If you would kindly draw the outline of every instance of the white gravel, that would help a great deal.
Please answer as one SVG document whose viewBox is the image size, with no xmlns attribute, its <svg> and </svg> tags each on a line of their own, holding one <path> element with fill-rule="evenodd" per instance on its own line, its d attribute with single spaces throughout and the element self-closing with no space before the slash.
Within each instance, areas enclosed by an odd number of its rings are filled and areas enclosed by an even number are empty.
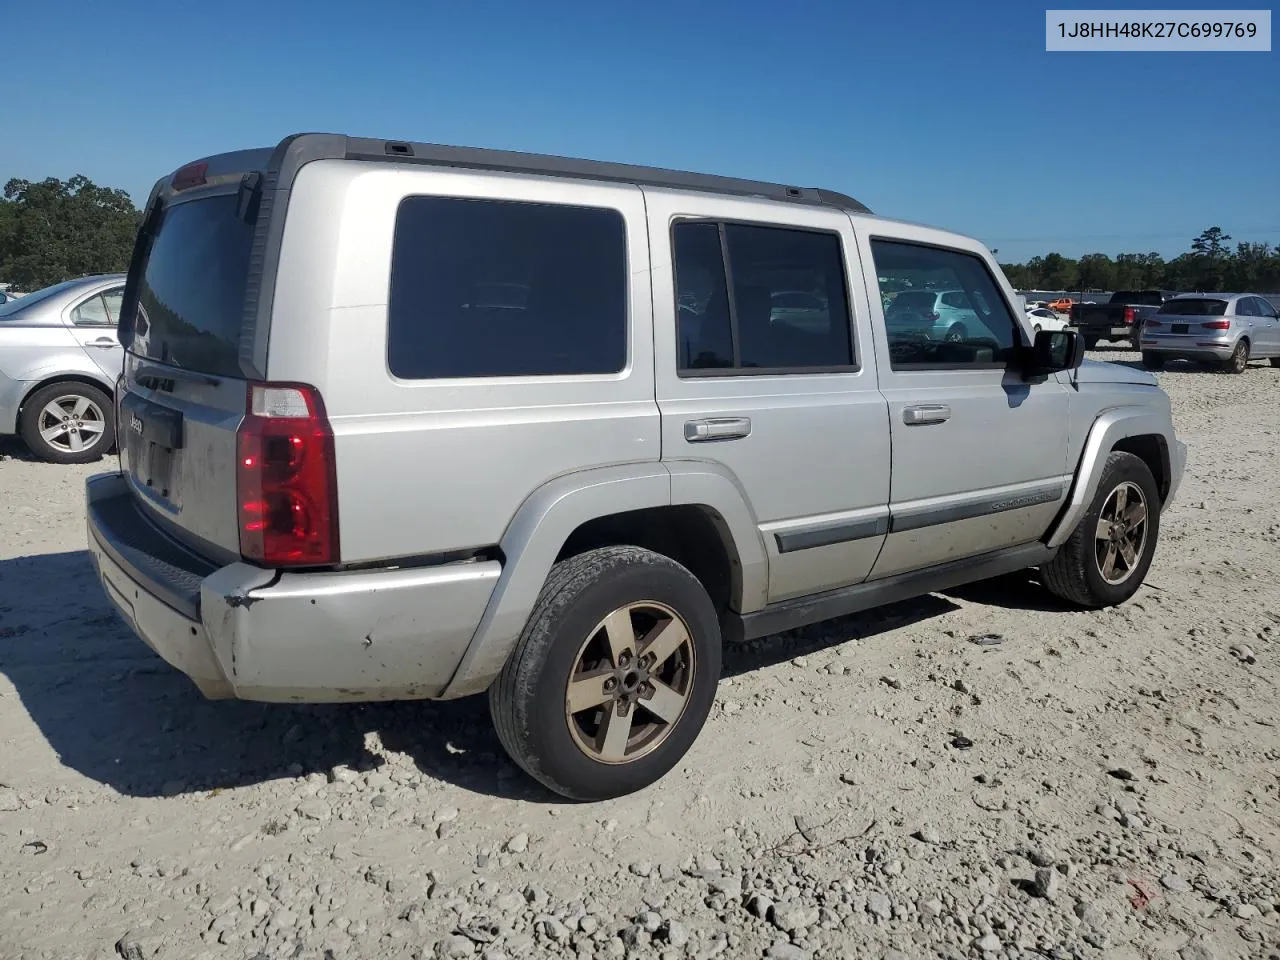
<svg viewBox="0 0 1280 960">
<path fill-rule="evenodd" d="M 1064 610 L 1026 577 L 1011 577 L 751 644 L 728 653 L 720 704 L 689 756 L 659 786 L 614 802 L 575 806 L 543 794 L 502 756 L 483 701 L 300 708 L 207 700 L 116 622 L 94 581 L 84 547 L 81 480 L 97 469 L 34 464 L 10 441 L 0 451 L 0 745 L 0 958 L 539 957 L 1024 958 L 1260 958 L 1280 955 L 1280 446 L 1280 370 L 1256 364 L 1240 377 L 1173 369 L 1160 375 L 1191 453 L 1187 479 L 1168 514 L 1148 585 L 1125 607 L 1091 614 Z M 1094 355 L 1134 362 L 1135 355 L 1105 350 Z"/>
</svg>

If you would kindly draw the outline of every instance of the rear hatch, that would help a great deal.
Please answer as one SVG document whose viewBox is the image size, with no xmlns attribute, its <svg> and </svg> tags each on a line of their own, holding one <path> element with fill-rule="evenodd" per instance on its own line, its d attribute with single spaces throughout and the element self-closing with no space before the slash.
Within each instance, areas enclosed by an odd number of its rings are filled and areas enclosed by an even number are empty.
<svg viewBox="0 0 1280 960">
<path fill-rule="evenodd" d="M 1202 337 L 1206 335 L 1220 334 L 1230 326 L 1229 320 L 1225 319 L 1227 300 L 1206 297 L 1170 300 L 1147 319 L 1144 332 L 1152 336 L 1179 336 Z"/>
<path fill-rule="evenodd" d="M 131 262 L 118 331 L 127 351 L 117 398 L 119 462 L 144 513 L 171 535 L 210 557 L 229 562 L 241 554 L 237 483 L 237 431 L 246 414 L 246 400 L 253 367 L 255 288 L 260 278 L 252 277 L 256 234 L 265 234 L 264 174 L 270 151 L 248 151 L 214 158 L 186 167 L 155 185 Z"/>
</svg>

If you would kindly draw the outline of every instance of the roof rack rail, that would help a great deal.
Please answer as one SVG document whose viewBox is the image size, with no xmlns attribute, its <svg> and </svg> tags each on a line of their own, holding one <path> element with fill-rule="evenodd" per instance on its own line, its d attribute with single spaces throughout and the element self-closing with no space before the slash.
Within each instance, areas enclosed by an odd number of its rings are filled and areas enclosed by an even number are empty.
<svg viewBox="0 0 1280 960">
<path fill-rule="evenodd" d="M 326 158 L 415 164 L 599 180 L 771 199 L 805 204 L 830 206 L 857 213 L 871 213 L 868 207 L 850 196 L 830 190 L 636 165 L 521 152 L 311 133 L 289 136 L 276 147 L 273 166 L 283 173 L 290 172 L 310 160 Z"/>
</svg>

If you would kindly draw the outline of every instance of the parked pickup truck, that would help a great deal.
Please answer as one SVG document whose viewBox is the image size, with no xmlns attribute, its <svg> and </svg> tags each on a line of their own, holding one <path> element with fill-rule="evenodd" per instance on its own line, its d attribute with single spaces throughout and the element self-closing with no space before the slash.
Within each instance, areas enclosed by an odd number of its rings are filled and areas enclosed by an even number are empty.
<svg viewBox="0 0 1280 960">
<path fill-rule="evenodd" d="M 580 800 L 620 796 L 658 780 L 683 758 L 713 708 L 723 646 L 1030 567 L 1050 593 L 1084 609 L 1122 604 L 1141 586 L 1157 546 L 1162 509 L 1177 489 L 1186 462 L 1165 395 L 1150 372 L 1085 360 L 1082 338 L 1071 330 L 1033 330 L 989 249 L 967 236 L 875 216 L 853 198 L 817 189 L 583 160 L 307 133 L 267 148 L 211 156 L 162 179 L 151 192 L 129 272 L 119 328 L 126 355 L 118 388 L 120 469 L 87 480 L 88 545 L 105 595 L 145 642 L 209 696 L 280 702 L 452 698 L 486 692 L 499 741 L 518 765 L 554 792 Z M 925 328 L 887 324 L 878 279 L 964 294 L 964 328 L 941 340 Z M 734 763 L 709 748 L 695 762 Z"/>
<path fill-rule="evenodd" d="M 1142 323 L 1151 314 L 1155 313 L 1163 303 L 1175 296 L 1172 292 L 1156 290 L 1134 291 L 1116 291 L 1106 304 L 1073 304 L 1070 309 L 1070 325 L 1078 330 L 1084 338 L 1088 349 L 1093 349 L 1100 340 L 1131 342 L 1135 349 L 1139 349 Z"/>
</svg>

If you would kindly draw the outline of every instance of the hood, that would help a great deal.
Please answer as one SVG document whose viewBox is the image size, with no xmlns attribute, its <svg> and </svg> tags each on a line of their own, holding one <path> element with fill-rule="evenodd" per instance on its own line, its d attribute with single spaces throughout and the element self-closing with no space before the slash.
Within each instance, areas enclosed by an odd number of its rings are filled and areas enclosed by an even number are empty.
<svg viewBox="0 0 1280 960">
<path fill-rule="evenodd" d="M 1073 377 L 1072 372 L 1068 371 L 1065 375 L 1069 381 L 1073 379 L 1080 383 L 1128 384 L 1134 385 L 1158 386 L 1158 380 L 1152 373 L 1119 363 L 1085 359 Z"/>
</svg>

